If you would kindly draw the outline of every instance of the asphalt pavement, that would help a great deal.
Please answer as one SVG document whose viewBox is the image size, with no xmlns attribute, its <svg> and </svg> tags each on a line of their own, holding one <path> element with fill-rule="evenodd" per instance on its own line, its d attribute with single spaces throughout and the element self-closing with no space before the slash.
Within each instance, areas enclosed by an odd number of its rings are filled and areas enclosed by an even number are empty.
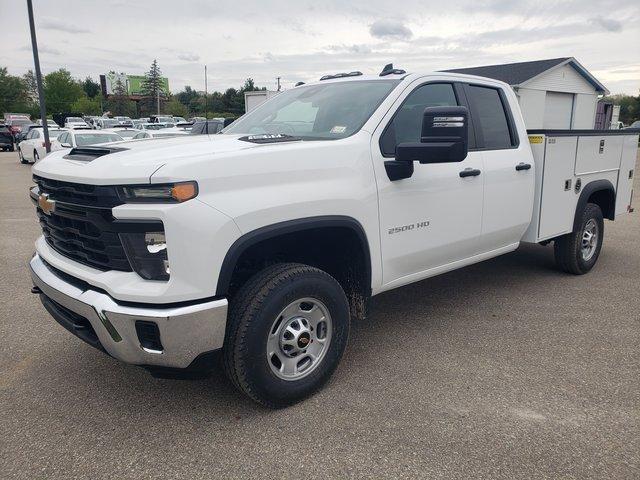
<svg viewBox="0 0 640 480">
<path fill-rule="evenodd" d="M 640 211 L 605 225 L 605 243 L 597 266 L 587 276 L 570 276 L 554 269 L 552 246 L 524 246 L 514 253 L 374 297 L 370 319 L 354 325 L 345 357 L 330 383 L 313 398 L 285 410 L 267 411 L 237 393 L 220 372 L 208 380 L 184 381 L 154 379 L 142 369 L 120 363 L 82 343 L 52 320 L 31 291 L 27 266 L 40 230 L 26 191 L 31 184 L 30 166 L 20 165 L 16 153 L 0 153 L 0 478 L 120 478 L 296 478 L 431 478 L 454 479 L 487 478 L 640 479 Z"/>
</svg>

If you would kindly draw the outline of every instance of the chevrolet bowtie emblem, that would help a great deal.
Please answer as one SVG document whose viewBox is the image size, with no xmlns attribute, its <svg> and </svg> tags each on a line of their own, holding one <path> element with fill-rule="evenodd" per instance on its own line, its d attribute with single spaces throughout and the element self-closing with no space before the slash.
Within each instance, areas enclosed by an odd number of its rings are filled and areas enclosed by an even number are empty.
<svg viewBox="0 0 640 480">
<path fill-rule="evenodd" d="M 41 193 L 38 198 L 38 205 L 41 210 L 47 215 L 51 215 L 55 210 L 55 206 L 56 202 L 49 199 L 49 194 L 45 193 Z"/>
</svg>

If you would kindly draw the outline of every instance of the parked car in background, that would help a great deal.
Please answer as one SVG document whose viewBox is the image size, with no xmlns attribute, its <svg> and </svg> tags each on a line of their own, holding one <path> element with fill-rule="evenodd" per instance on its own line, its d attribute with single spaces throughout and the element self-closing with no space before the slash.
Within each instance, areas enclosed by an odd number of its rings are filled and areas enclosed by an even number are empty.
<svg viewBox="0 0 640 480">
<path fill-rule="evenodd" d="M 132 126 L 133 124 L 133 122 L 131 118 L 127 116 L 116 116 L 112 118 L 117 121 L 121 125 L 128 125 Z"/>
<path fill-rule="evenodd" d="M 62 128 L 53 120 L 48 118 L 47 121 L 47 126 L 51 128 Z M 42 127 L 43 123 L 41 119 L 37 119 L 33 122 L 37 125 Z"/>
<path fill-rule="evenodd" d="M 109 118 L 102 117 L 95 120 L 95 129 L 101 130 L 102 129 L 107 129 L 114 128 L 120 126 L 120 124 L 118 120 L 110 118 Z"/>
<path fill-rule="evenodd" d="M 62 133 L 61 135 L 51 142 L 51 150 L 54 151 L 69 149 L 73 148 L 120 141 L 125 140 L 121 136 L 115 133 L 102 131 L 72 130 L 69 130 Z"/>
<path fill-rule="evenodd" d="M 15 140 L 16 136 L 20 133 L 25 125 L 29 125 L 33 123 L 28 117 L 10 117 L 5 119 L 5 125 L 9 130 L 11 134 L 13 139 Z"/>
<path fill-rule="evenodd" d="M 134 140 L 155 138 L 172 137 L 184 135 L 189 135 L 189 132 L 180 129 L 174 128 L 166 128 L 158 130 L 150 130 L 142 131 L 131 138 Z"/>
<path fill-rule="evenodd" d="M 177 123 L 173 120 L 172 116 L 161 115 L 155 116 L 157 115 L 152 115 L 150 121 L 152 123 Z"/>
<path fill-rule="evenodd" d="M 16 145 L 18 144 L 25 139 L 30 130 L 34 128 L 38 128 L 40 126 L 35 123 L 29 123 L 31 124 L 26 124 L 21 127 L 21 131 L 17 133 L 14 137 L 14 138 Z"/>
<path fill-rule="evenodd" d="M 8 127 L 3 124 L 0 127 L 0 148 L 3 151 L 14 151 L 14 146 L 13 137 Z"/>
<path fill-rule="evenodd" d="M 627 127 L 624 128 L 626 129 L 640 129 L 640 120 L 637 120 L 632 123 Z"/>
<path fill-rule="evenodd" d="M 138 129 L 145 130 L 157 130 L 169 128 L 173 128 L 174 126 L 173 124 L 161 123 L 142 123 L 137 126 Z"/>
<path fill-rule="evenodd" d="M 18 144 L 18 154 L 20 162 L 24 164 L 32 162 L 34 163 L 47 155 L 44 134 L 44 129 L 40 127 L 30 129 L 23 141 Z M 50 143 L 60 135 L 68 131 L 67 129 L 53 128 L 48 129 Z"/>
<path fill-rule="evenodd" d="M 133 137 L 139 133 L 143 130 L 132 128 L 126 127 L 122 127 L 118 127 L 102 130 L 102 131 L 106 132 L 110 132 L 119 135 L 125 139 L 129 139 Z"/>
<path fill-rule="evenodd" d="M 194 123 L 200 121 L 205 121 L 206 119 L 205 117 L 197 116 L 193 116 L 195 117 L 191 117 L 188 121 Z"/>
<path fill-rule="evenodd" d="M 221 131 L 224 127 L 224 122 L 218 119 L 212 120 L 195 122 L 190 131 L 190 133 L 195 135 L 206 134 L 215 134 Z"/>
<path fill-rule="evenodd" d="M 75 129 L 79 128 L 82 129 L 90 129 L 91 127 L 85 122 L 83 118 L 79 117 L 68 117 L 66 118 L 65 119 L 64 128 Z"/>
<path fill-rule="evenodd" d="M 172 119 L 173 122 L 177 124 L 180 123 L 187 123 L 187 120 L 183 117 L 177 116 L 173 116 Z"/>
</svg>

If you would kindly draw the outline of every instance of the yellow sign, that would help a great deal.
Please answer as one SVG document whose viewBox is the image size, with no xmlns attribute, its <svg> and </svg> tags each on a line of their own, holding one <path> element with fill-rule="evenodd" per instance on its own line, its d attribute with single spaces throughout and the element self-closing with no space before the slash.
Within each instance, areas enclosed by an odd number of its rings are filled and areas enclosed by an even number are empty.
<svg viewBox="0 0 640 480">
<path fill-rule="evenodd" d="M 543 136 L 536 136 L 532 135 L 528 137 L 531 144 L 538 144 L 543 143 Z"/>
</svg>

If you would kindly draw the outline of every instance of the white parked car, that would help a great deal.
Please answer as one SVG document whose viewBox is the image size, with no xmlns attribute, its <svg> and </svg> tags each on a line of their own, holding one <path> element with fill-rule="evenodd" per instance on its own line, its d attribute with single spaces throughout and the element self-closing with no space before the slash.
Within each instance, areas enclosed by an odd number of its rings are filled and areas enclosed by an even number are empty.
<svg viewBox="0 0 640 480">
<path fill-rule="evenodd" d="M 595 266 L 604 243 L 605 219 L 616 220 L 630 212 L 639 131 L 527 130 L 514 91 L 509 84 L 487 78 L 451 73 L 408 74 L 389 66 L 378 76 L 356 72 L 334 75 L 277 94 L 215 135 L 184 135 L 157 141 L 133 141 L 72 153 L 54 152 L 33 167 L 35 186 L 30 190 L 43 231 L 30 264 L 34 290 L 54 319 L 87 343 L 127 363 L 143 366 L 156 375 L 222 367 L 235 386 L 260 404 L 274 408 L 288 406 L 314 393 L 333 375 L 346 348 L 352 319 L 358 319 L 357 343 L 375 326 L 364 321 L 373 295 L 517 250 L 521 243 L 552 245 L 558 269 L 576 275 L 587 274 Z M 393 338 L 370 357 L 389 354 L 407 342 L 432 343 L 434 318 L 426 318 L 410 338 Z M 478 292 L 455 290 L 445 302 L 493 302 Z M 535 306 L 506 290 L 500 302 L 510 302 L 515 316 Z M 625 249 L 607 252 L 609 266 L 625 264 Z M 570 289 L 587 288 L 577 277 L 566 283 Z M 591 305 L 574 305 L 589 314 Z M 220 353 L 224 362 L 212 361 Z"/>
<path fill-rule="evenodd" d="M 142 130 L 134 128 L 118 127 L 107 129 L 101 130 L 101 131 L 114 133 L 120 136 L 126 140 L 131 138 L 142 131 Z"/>
<path fill-rule="evenodd" d="M 172 137 L 184 135 L 189 135 L 189 132 L 183 129 L 173 128 L 165 128 L 158 130 L 149 130 L 141 131 L 132 137 L 133 140 L 156 138 Z"/>
<path fill-rule="evenodd" d="M 64 132 L 51 142 L 51 151 L 65 150 L 69 150 L 76 147 L 80 147 L 113 142 L 124 141 L 123 137 L 115 133 L 104 131 L 69 130 Z"/>
<path fill-rule="evenodd" d="M 138 127 L 135 127 L 141 130 L 157 130 L 169 128 L 173 128 L 175 124 L 162 123 L 154 122 L 156 123 L 147 122 L 146 123 L 142 123 L 136 126 Z"/>
<path fill-rule="evenodd" d="M 101 118 L 96 119 L 94 122 L 94 128 L 99 130 L 104 129 L 114 128 L 120 126 L 120 122 L 118 120 L 110 118 L 101 117 Z"/>
<path fill-rule="evenodd" d="M 71 129 L 89 129 L 92 127 L 86 122 L 85 122 L 83 118 L 79 117 L 67 117 L 65 120 L 64 127 Z"/>
<path fill-rule="evenodd" d="M 112 118 L 120 123 L 120 125 L 132 125 L 132 121 L 133 122 L 131 118 L 127 116 L 116 116 Z"/>
<path fill-rule="evenodd" d="M 32 128 L 26 136 L 24 140 L 19 143 L 18 148 L 18 153 L 21 163 L 25 163 L 36 162 L 46 156 L 46 146 L 44 136 L 44 130 L 41 126 L 37 128 Z M 50 143 L 52 144 L 58 136 L 68 131 L 67 129 L 51 128 L 50 126 L 48 130 Z"/>
</svg>

